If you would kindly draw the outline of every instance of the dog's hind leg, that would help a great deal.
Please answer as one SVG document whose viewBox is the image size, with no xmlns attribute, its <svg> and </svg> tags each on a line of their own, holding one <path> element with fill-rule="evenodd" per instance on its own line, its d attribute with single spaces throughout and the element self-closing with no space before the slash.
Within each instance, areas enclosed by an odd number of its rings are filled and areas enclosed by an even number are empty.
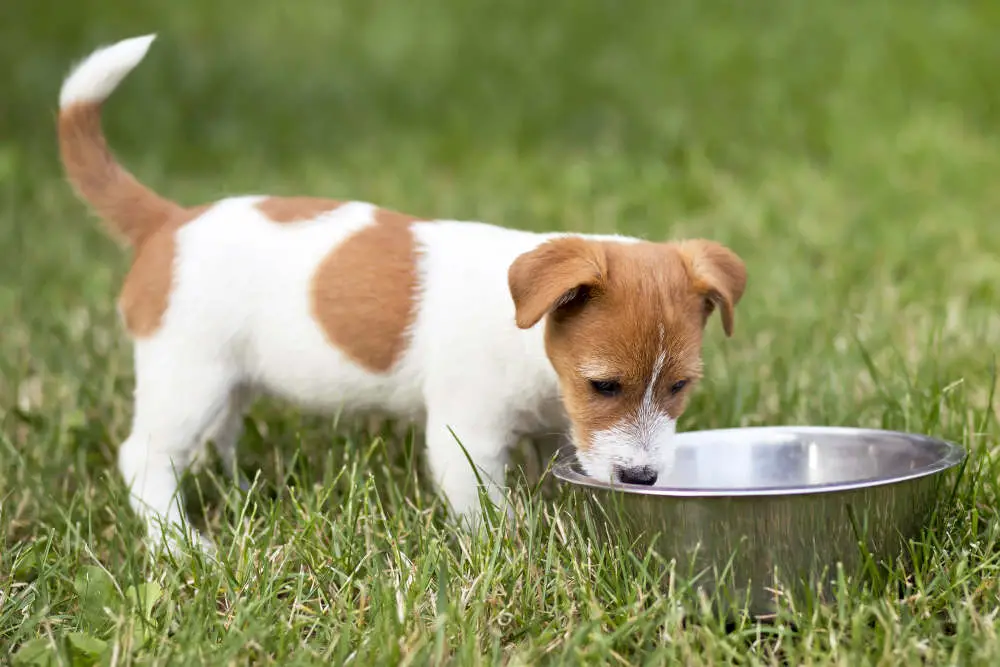
<svg viewBox="0 0 1000 667">
<path fill-rule="evenodd" d="M 233 479 L 244 492 L 249 491 L 249 482 L 240 470 L 238 463 L 238 444 L 243 432 L 243 422 L 245 414 L 252 403 L 254 398 L 252 390 L 246 387 L 236 387 L 231 392 L 225 409 L 206 434 L 206 443 L 211 442 L 222 461 L 227 474 Z"/>
<path fill-rule="evenodd" d="M 139 341 L 135 349 L 136 375 L 135 408 L 132 431 L 119 450 L 119 468 L 130 491 L 130 501 L 133 508 L 146 522 L 149 536 L 157 546 L 175 547 L 178 529 L 201 546 L 212 549 L 208 541 L 187 526 L 178 495 L 178 481 L 202 446 L 207 432 L 228 411 L 231 393 L 235 385 L 235 374 L 224 363 L 192 357 L 189 350 L 168 350 L 153 341 Z"/>
</svg>

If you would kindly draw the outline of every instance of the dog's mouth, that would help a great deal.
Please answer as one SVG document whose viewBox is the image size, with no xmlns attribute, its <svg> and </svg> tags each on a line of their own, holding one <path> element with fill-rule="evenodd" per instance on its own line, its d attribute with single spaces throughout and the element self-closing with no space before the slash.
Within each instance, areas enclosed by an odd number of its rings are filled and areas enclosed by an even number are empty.
<svg viewBox="0 0 1000 667">
<path fill-rule="evenodd" d="M 590 449 L 582 449 L 574 445 L 573 449 L 572 458 L 569 463 L 573 469 L 586 476 L 594 479 L 608 482 L 612 481 L 613 472 L 617 463 L 617 457 L 603 455 Z"/>
</svg>

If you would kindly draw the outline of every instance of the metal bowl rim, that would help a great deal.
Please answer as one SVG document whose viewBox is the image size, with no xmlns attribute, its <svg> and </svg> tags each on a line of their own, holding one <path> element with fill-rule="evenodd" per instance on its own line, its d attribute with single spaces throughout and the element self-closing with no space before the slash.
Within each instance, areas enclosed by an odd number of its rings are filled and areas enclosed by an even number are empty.
<svg viewBox="0 0 1000 667">
<path fill-rule="evenodd" d="M 796 496 L 858 490 L 900 483 L 936 474 L 957 466 L 965 460 L 967 453 L 963 448 L 953 442 L 921 434 L 890 430 L 849 427 L 789 426 L 766 426 L 714 429 L 686 432 L 692 434 L 710 433 L 719 434 L 754 431 L 758 432 L 837 435 L 856 437 L 866 434 L 878 436 L 893 436 L 920 443 L 931 444 L 945 448 L 944 456 L 928 465 L 899 475 L 842 482 L 804 486 L 739 488 L 657 487 L 605 482 L 586 476 L 575 470 L 572 461 L 560 461 L 553 465 L 552 472 L 561 482 L 606 491 L 617 491 L 635 495 L 686 498 L 713 498 Z M 679 438 L 686 433 L 677 433 Z"/>
</svg>

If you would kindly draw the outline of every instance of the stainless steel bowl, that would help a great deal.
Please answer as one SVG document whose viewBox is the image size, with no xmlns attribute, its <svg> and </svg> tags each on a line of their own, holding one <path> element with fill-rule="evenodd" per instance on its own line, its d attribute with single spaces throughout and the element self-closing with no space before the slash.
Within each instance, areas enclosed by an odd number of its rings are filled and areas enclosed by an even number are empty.
<svg viewBox="0 0 1000 667">
<path fill-rule="evenodd" d="M 601 532 L 610 539 L 628 540 L 644 552 L 651 546 L 663 558 L 675 561 L 676 572 L 725 608 L 748 609 L 754 616 L 774 613 L 782 594 L 834 597 L 839 563 L 849 577 L 870 561 L 891 563 L 904 552 L 907 540 L 918 537 L 943 493 L 951 489 L 946 473 L 964 461 L 966 452 L 955 444 L 920 435 L 889 431 L 831 427 L 761 427 L 690 432 L 676 435 L 677 455 L 673 472 L 654 487 L 605 483 L 586 476 L 570 462 L 557 463 L 553 472 L 560 481 L 583 494 L 585 512 L 602 523 Z"/>
</svg>

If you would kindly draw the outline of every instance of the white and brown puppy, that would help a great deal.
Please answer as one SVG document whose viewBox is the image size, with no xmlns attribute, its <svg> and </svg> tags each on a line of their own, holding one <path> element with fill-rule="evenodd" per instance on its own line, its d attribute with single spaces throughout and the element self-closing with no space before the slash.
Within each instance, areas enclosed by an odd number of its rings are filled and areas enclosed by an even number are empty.
<svg viewBox="0 0 1000 667">
<path fill-rule="evenodd" d="M 119 301 L 120 313 L 133 340 L 137 381 L 132 432 L 119 451 L 120 470 L 131 489 L 133 507 L 154 526 L 182 524 L 176 479 L 209 440 L 232 462 L 244 412 L 253 396 L 265 392 L 316 410 L 374 411 L 424 423 L 431 476 L 458 514 L 474 518 L 479 510 L 477 477 L 455 438 L 469 453 L 494 500 L 499 500 L 507 452 L 520 436 L 568 432 L 584 467 L 593 477 L 649 485 L 672 466 L 672 437 L 692 386 L 701 374 L 701 337 L 708 314 L 718 308 L 726 335 L 733 331 L 733 310 L 745 289 L 745 264 L 727 248 L 704 239 L 662 244 L 617 236 L 528 233 L 480 223 L 420 219 L 357 202 L 241 195 L 190 209 L 160 196 L 136 181 L 109 153 L 101 130 L 100 105 L 146 54 L 154 36 L 143 36 L 99 49 L 77 65 L 61 86 L 59 132 L 62 159 L 73 187 L 135 252 Z"/>
</svg>

